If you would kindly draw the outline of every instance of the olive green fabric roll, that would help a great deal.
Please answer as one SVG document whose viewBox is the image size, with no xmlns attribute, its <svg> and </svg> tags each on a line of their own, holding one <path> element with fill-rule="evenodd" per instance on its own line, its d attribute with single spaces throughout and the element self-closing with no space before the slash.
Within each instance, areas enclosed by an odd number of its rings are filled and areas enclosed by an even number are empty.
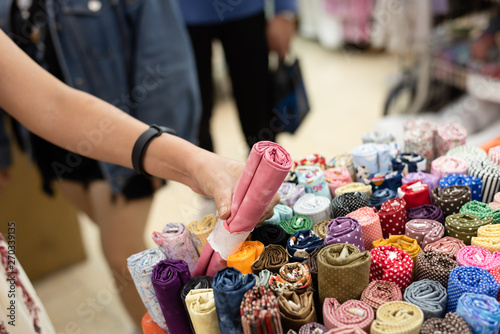
<svg viewBox="0 0 500 334">
<path fill-rule="evenodd" d="M 470 214 L 464 213 L 460 213 L 451 215 L 446 218 L 445 226 L 449 236 L 462 240 L 466 245 L 471 245 L 472 236 L 473 237 L 477 236 L 477 230 L 482 226 L 493 224 L 493 217 L 487 217 L 482 219 L 477 216 Z"/>
<path fill-rule="evenodd" d="M 313 300 L 313 292 L 309 291 L 300 295 L 294 292 L 284 291 L 278 298 L 278 305 L 280 309 L 280 314 L 282 323 L 283 331 L 294 330 L 298 332 L 301 326 L 313 322 L 317 321 L 316 311 Z"/>
</svg>

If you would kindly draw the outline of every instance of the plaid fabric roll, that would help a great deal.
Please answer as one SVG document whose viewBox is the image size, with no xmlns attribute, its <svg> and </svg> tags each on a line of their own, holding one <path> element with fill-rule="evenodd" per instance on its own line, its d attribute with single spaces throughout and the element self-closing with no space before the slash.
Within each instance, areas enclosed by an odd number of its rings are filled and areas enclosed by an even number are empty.
<svg viewBox="0 0 500 334">
<path fill-rule="evenodd" d="M 481 180 L 483 185 L 482 190 L 482 194 L 481 201 L 485 203 L 492 202 L 496 193 L 500 191 L 500 166 L 490 161 L 486 160 L 487 161 L 479 161 L 471 163 L 469 169 L 469 174 L 472 176 L 477 177 Z"/>
<path fill-rule="evenodd" d="M 284 182 L 279 188 L 278 193 L 280 196 L 280 203 L 289 207 L 293 207 L 297 200 L 305 194 L 305 189 L 303 185 L 299 185 L 292 183 L 288 182 Z"/>
<path fill-rule="evenodd" d="M 448 303 L 447 312 L 455 312 L 458 302 L 460 296 L 465 293 L 478 293 L 487 295 L 496 298 L 499 290 L 499 285 L 491 274 L 487 271 L 477 267 L 464 266 L 458 267 L 451 271 L 448 284 Z"/>
<path fill-rule="evenodd" d="M 371 250 L 373 247 L 373 241 L 374 241 L 383 237 L 382 230 L 379 217 L 377 213 L 373 208 L 368 207 L 364 207 L 348 214 L 347 217 L 351 217 L 357 220 L 361 226 L 362 236 L 365 250 Z"/>
<path fill-rule="evenodd" d="M 377 310 L 376 319 L 372 324 L 370 334 L 419 334 L 424 318 L 423 312 L 418 306 L 402 301 L 393 301 L 383 305 Z"/>
<path fill-rule="evenodd" d="M 302 294 L 311 289 L 311 285 L 312 279 L 307 265 L 296 262 L 292 262 L 294 263 L 289 263 L 282 266 L 277 274 L 271 276 L 269 285 L 272 291 L 279 295 L 285 291 L 292 291 L 298 294 Z"/>
<path fill-rule="evenodd" d="M 296 202 L 293 207 L 294 213 L 297 215 L 304 215 L 310 217 L 314 224 L 315 223 L 331 218 L 331 203 L 329 199 L 325 197 L 321 196 L 316 196 L 312 194 L 306 194 L 300 198 Z"/>
<path fill-rule="evenodd" d="M 467 213 L 475 215 L 481 218 L 491 217 L 494 221 L 494 224 L 500 224 L 500 210 L 492 210 L 488 204 L 477 201 L 472 201 L 465 204 L 460 208 L 460 213 Z"/>
<path fill-rule="evenodd" d="M 462 266 L 472 266 L 481 268 L 489 271 L 495 268 L 500 266 L 500 253 L 498 252 L 491 253 L 487 250 L 476 246 L 468 246 L 461 248 L 457 255 L 457 262 Z"/>
<path fill-rule="evenodd" d="M 390 199 L 398 197 L 396 191 L 389 189 L 377 189 L 372 195 L 369 199 L 369 201 L 368 205 L 374 207 L 378 210 L 379 210 L 384 202 Z"/>
<path fill-rule="evenodd" d="M 500 165 L 500 146 L 496 146 L 491 148 L 490 148 L 488 152 L 488 159 L 498 165 Z"/>
<path fill-rule="evenodd" d="M 456 313 L 450 312 L 445 315 L 444 319 L 436 318 L 429 319 L 424 322 L 419 333 L 422 334 L 449 333 L 466 334 L 473 334 L 473 333 L 466 321 L 460 316 Z"/>
<path fill-rule="evenodd" d="M 404 234 L 404 229 L 407 219 L 406 202 L 402 199 L 399 198 L 395 199 L 391 199 L 385 202 L 384 203 L 378 213 L 384 238 L 386 238 L 391 235 L 399 235 Z"/>
<path fill-rule="evenodd" d="M 360 223 L 356 219 L 349 217 L 339 217 L 332 220 L 327 226 L 327 235 L 324 240 L 324 244 L 327 245 L 337 243 L 346 243 L 354 245 L 359 248 L 360 252 L 364 252 L 365 250 L 362 232 Z"/>
<path fill-rule="evenodd" d="M 315 306 L 313 300 L 313 292 L 309 291 L 303 294 L 299 295 L 296 292 L 285 291 L 280 295 L 278 297 L 278 303 L 283 330 L 286 331 L 290 330 L 299 331 L 301 327 L 309 323 L 316 322 L 317 319 Z"/>
<path fill-rule="evenodd" d="M 434 150 L 434 144 L 433 142 L 434 136 L 433 132 L 422 129 L 410 129 L 412 130 L 405 131 L 403 135 L 404 145 L 404 152 L 410 152 L 417 153 L 421 155 L 427 160 L 427 164 L 426 169 L 430 168 L 429 167 L 429 162 L 432 161 L 435 155 Z"/>
<path fill-rule="evenodd" d="M 328 186 L 324 175 L 322 171 L 319 167 L 299 167 L 295 169 L 296 175 L 297 173 L 298 184 L 304 186 L 306 193 L 310 193 L 312 194 L 326 197 L 331 200 L 330 190 Z"/>
<path fill-rule="evenodd" d="M 336 197 L 332 201 L 332 214 L 334 218 L 339 217 L 345 216 L 350 213 L 360 208 L 364 207 L 368 205 L 368 197 L 365 193 L 359 192 L 349 192 Z"/>
<path fill-rule="evenodd" d="M 243 297 L 240 308 L 241 318 L 243 333 L 248 334 L 259 333 L 279 334 L 283 333 L 280 314 L 277 299 L 271 290 L 263 286 L 255 286 L 246 292 Z"/>
<path fill-rule="evenodd" d="M 440 179 L 439 184 L 440 188 L 445 188 L 451 186 L 468 186 L 471 190 L 471 199 L 480 201 L 482 193 L 482 182 L 479 178 L 468 175 L 458 174 L 450 174 Z"/>
<path fill-rule="evenodd" d="M 323 325 L 319 323 L 315 322 L 313 322 L 302 326 L 299 331 L 298 334 L 310 334 L 327 333 L 328 329 Z"/>
<path fill-rule="evenodd" d="M 427 279 L 420 280 L 413 283 L 404 291 L 404 301 L 408 302 L 417 306 L 421 309 L 424 314 L 424 320 L 432 318 L 442 318 L 446 312 L 447 302 L 447 293 L 446 288 L 442 286 L 439 282 Z"/>
<path fill-rule="evenodd" d="M 359 182 L 353 182 L 340 187 L 335 190 L 335 196 L 339 196 L 346 193 L 361 192 L 365 194 L 369 198 L 372 194 L 372 187 L 363 183 Z"/>
<path fill-rule="evenodd" d="M 309 217 L 305 215 L 298 214 L 294 216 L 288 221 L 284 221 L 280 222 L 279 226 L 290 236 L 301 230 L 308 230 L 313 228 L 313 220 Z"/>
<path fill-rule="evenodd" d="M 462 240 L 447 236 L 443 238 L 436 241 L 425 246 L 424 250 L 434 250 L 442 253 L 446 253 L 451 255 L 455 260 L 457 254 L 460 249 L 466 246 Z"/>
<path fill-rule="evenodd" d="M 445 229 L 443 224 L 437 221 L 433 220 L 418 219 L 414 219 L 407 222 L 405 228 L 405 235 L 410 238 L 415 239 L 419 245 L 423 248 L 429 243 L 431 243 L 440 239 L 444 236 Z"/>
<path fill-rule="evenodd" d="M 451 186 L 442 189 L 438 188 L 433 189 L 432 194 L 433 202 L 435 206 L 439 207 L 442 211 L 445 217 L 459 212 L 460 208 L 471 200 L 471 191 L 469 187 L 465 186 Z"/>
<path fill-rule="evenodd" d="M 251 238 L 252 240 L 259 241 L 265 246 L 272 244 L 280 245 L 286 248 L 287 241 L 289 236 L 281 226 L 270 224 L 264 224 L 257 227 L 252 231 Z"/>
<path fill-rule="evenodd" d="M 450 174 L 467 174 L 467 162 L 461 159 L 453 157 L 447 156 L 440 156 L 440 157 L 432 161 L 431 166 L 431 173 L 437 177 L 442 178 Z"/>
<path fill-rule="evenodd" d="M 208 237 L 214 228 L 217 221 L 217 217 L 213 214 L 205 215 L 201 220 L 197 221 L 193 221 L 188 224 L 188 229 L 200 240 L 201 244 L 198 248 L 198 252 L 201 254 L 204 247 L 207 242 Z"/>
<path fill-rule="evenodd" d="M 392 170 L 400 172 L 404 176 L 410 173 L 425 171 L 427 168 L 427 162 L 426 158 L 419 154 L 415 153 L 399 153 L 392 161 Z"/>
<path fill-rule="evenodd" d="M 325 326 L 329 329 L 335 328 L 348 325 L 356 325 L 366 331 L 370 331 L 370 326 L 374 318 L 374 313 L 373 308 L 361 301 L 355 300 L 349 300 L 341 305 L 335 298 L 326 298 L 323 305 L 323 315 Z"/>
<path fill-rule="evenodd" d="M 437 221 L 444 225 L 445 219 L 442 211 L 439 207 L 429 204 L 415 207 L 408 210 L 407 214 L 408 220 L 419 219 L 424 219 Z"/>
<path fill-rule="evenodd" d="M 371 250 L 370 253 L 372 260 L 370 268 L 370 280 L 382 280 L 391 281 L 395 283 L 403 290 L 410 285 L 412 276 L 413 260 L 409 254 L 399 248 L 389 245 L 391 246 L 380 246 Z"/>
<path fill-rule="evenodd" d="M 261 271 L 266 269 L 274 273 L 278 273 L 280 268 L 284 265 L 288 263 L 289 256 L 286 250 L 280 245 L 272 245 L 272 244 L 265 247 L 263 251 L 260 255 L 258 259 L 253 262 L 251 266 L 252 271 L 256 276 Z"/>
<path fill-rule="evenodd" d="M 451 156 L 459 158 L 466 161 L 470 163 L 474 161 L 481 161 L 487 159 L 487 155 L 485 151 L 478 147 L 470 145 L 461 145 L 463 146 L 458 146 L 451 149 L 446 153 L 447 156 Z"/>
<path fill-rule="evenodd" d="M 402 183 L 404 184 L 409 183 L 415 181 L 420 181 L 428 186 L 429 189 L 431 190 L 439 186 L 439 178 L 434 175 L 419 171 L 421 172 L 415 172 L 409 173 L 402 179 Z"/>
<path fill-rule="evenodd" d="M 462 317 L 470 326 L 474 333 L 483 334 L 494 333 L 498 333 L 500 329 L 500 303 L 494 298 L 480 294 L 472 293 L 466 293 L 459 298 L 456 313 Z"/>
<path fill-rule="evenodd" d="M 420 181 L 414 181 L 409 183 L 403 184 L 398 190 L 398 197 L 405 199 L 407 209 L 411 209 L 411 208 L 427 204 L 431 204 L 428 186 Z"/>
<path fill-rule="evenodd" d="M 454 260 L 452 255 L 447 253 L 443 253 L 433 250 L 426 250 L 419 253 L 417 257 L 417 260 L 415 276 L 415 280 L 418 281 L 426 279 L 439 282 L 443 287 L 447 288 L 449 276 L 452 270 L 460 265 Z"/>
<path fill-rule="evenodd" d="M 314 234 L 311 230 L 303 230 L 294 234 L 289 240 L 286 249 L 291 261 L 296 261 L 301 262 L 306 260 L 309 255 L 315 248 L 320 247 L 324 244 L 324 240 L 318 236 Z"/>
<path fill-rule="evenodd" d="M 415 266 L 418 253 L 422 250 L 417 241 L 417 240 L 408 237 L 404 235 L 392 235 L 385 239 L 380 239 L 373 242 L 373 247 L 384 246 L 388 246 L 390 245 L 401 249 L 407 253 L 411 256 L 413 261 L 413 265 Z"/>
<path fill-rule="evenodd" d="M 488 225 L 493 223 L 493 217 L 487 217 L 482 219 L 474 215 L 470 214 L 462 213 L 450 215 L 446 218 L 445 227 L 449 236 L 454 237 L 463 241 L 467 245 L 471 245 L 471 238 L 477 235 L 477 231 L 481 226 Z"/>
<path fill-rule="evenodd" d="M 467 135 L 467 131 L 464 127 L 457 123 L 453 123 L 442 124 L 437 127 L 435 148 L 436 146 L 436 156 L 443 156 L 451 149 L 458 146 L 465 145 Z"/>
<path fill-rule="evenodd" d="M 327 227 L 331 220 L 325 220 L 318 223 L 313 226 L 313 232 L 321 238 L 324 239 L 326 236 L 328 232 L 327 229 Z"/>
<path fill-rule="evenodd" d="M 391 281 L 375 280 L 370 283 L 363 291 L 361 297 L 361 301 L 372 307 L 374 311 L 377 311 L 380 306 L 388 302 L 395 301 L 402 301 L 402 295 L 401 290 L 397 284 Z"/>
<path fill-rule="evenodd" d="M 340 187 L 353 182 L 350 174 L 348 169 L 344 167 L 334 168 L 327 169 L 323 172 L 330 190 L 331 196 L 334 197 L 335 195 L 335 190 Z"/>
</svg>

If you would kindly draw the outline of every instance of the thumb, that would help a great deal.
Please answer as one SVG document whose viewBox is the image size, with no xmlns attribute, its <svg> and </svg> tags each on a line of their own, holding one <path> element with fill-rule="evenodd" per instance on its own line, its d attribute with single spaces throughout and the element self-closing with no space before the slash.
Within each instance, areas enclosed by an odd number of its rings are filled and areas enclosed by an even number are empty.
<svg viewBox="0 0 500 334">
<path fill-rule="evenodd" d="M 230 212 L 231 204 L 231 193 L 229 189 L 227 190 L 223 190 L 217 191 L 214 195 L 214 200 L 216 204 L 218 212 L 219 217 L 221 220 L 225 220 L 230 217 L 231 210 Z"/>
</svg>

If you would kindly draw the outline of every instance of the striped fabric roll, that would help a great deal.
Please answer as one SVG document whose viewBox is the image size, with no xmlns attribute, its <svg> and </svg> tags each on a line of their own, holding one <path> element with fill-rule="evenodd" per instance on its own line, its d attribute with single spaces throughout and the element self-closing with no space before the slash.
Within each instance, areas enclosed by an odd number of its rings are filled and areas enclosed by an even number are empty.
<svg viewBox="0 0 500 334">
<path fill-rule="evenodd" d="M 371 306 L 376 312 L 380 306 L 388 302 L 395 301 L 402 301 L 402 295 L 401 290 L 397 284 L 393 282 L 389 281 L 379 280 L 375 280 L 370 283 L 363 291 L 361 298 L 360 300 Z"/>
<path fill-rule="evenodd" d="M 361 226 L 362 233 L 362 237 L 364 242 L 364 249 L 370 251 L 373 247 L 373 241 L 377 240 L 383 237 L 382 230 L 379 217 L 375 209 L 368 207 L 364 207 L 348 214 L 347 217 L 351 217 L 357 220 Z"/>
<path fill-rule="evenodd" d="M 434 250 L 442 253 L 446 253 L 452 256 L 453 259 L 455 259 L 457 254 L 460 249 L 466 246 L 462 240 L 458 239 L 448 236 L 445 237 L 425 246 L 424 250 Z"/>
<path fill-rule="evenodd" d="M 331 203 L 329 199 L 325 197 L 321 196 L 316 196 L 312 194 L 306 194 L 298 199 L 296 203 L 293 205 L 293 209 L 296 215 L 304 215 L 310 217 L 314 224 L 323 220 L 329 219 L 331 216 Z"/>
<path fill-rule="evenodd" d="M 488 159 L 498 165 L 500 165 L 500 146 L 496 146 L 491 148 L 490 148 L 488 152 Z"/>
<path fill-rule="evenodd" d="M 481 179 L 469 175 L 457 174 L 450 174 L 440 179 L 439 184 L 441 188 L 445 188 L 451 186 L 468 186 L 471 190 L 471 199 L 480 201 L 482 193 L 482 183 Z"/>
<path fill-rule="evenodd" d="M 369 201 L 368 205 L 374 207 L 378 210 L 379 210 L 384 202 L 390 199 L 398 197 L 397 196 L 397 194 L 395 190 L 384 188 L 386 189 L 379 189 L 375 191 L 369 199 Z"/>
<path fill-rule="evenodd" d="M 427 159 L 421 155 L 416 153 L 399 153 L 392 161 L 392 170 L 400 172 L 404 176 L 410 173 L 421 172 L 425 171 L 427 168 Z"/>
<path fill-rule="evenodd" d="M 466 321 L 460 316 L 456 313 L 452 312 L 446 314 L 445 319 L 435 318 L 429 319 L 424 322 L 421 328 L 420 334 L 431 334 L 442 333 L 473 334 L 473 333 Z"/>
<path fill-rule="evenodd" d="M 446 288 L 442 286 L 439 282 L 427 279 L 423 279 L 412 283 L 404 292 L 404 301 L 408 302 L 417 306 L 421 309 L 424 314 L 424 320 L 432 318 L 443 318 L 446 312 L 447 302 L 447 293 Z"/>
<path fill-rule="evenodd" d="M 444 225 L 444 221 L 445 223 L 444 215 L 442 211 L 439 207 L 433 205 L 427 204 L 429 205 L 424 205 L 416 207 L 409 209 L 407 214 L 408 220 L 419 219 L 424 219 L 437 221 Z"/>
<path fill-rule="evenodd" d="M 500 191 L 500 166 L 490 161 L 487 160 L 485 161 L 472 162 L 469 169 L 469 175 L 480 178 L 483 184 L 481 201 L 485 203 L 492 202 L 496 193 Z"/>
<path fill-rule="evenodd" d="M 463 146 L 458 146 L 451 149 L 446 153 L 447 156 L 451 156 L 459 158 L 464 160 L 470 163 L 474 161 L 481 161 L 487 159 L 487 155 L 485 151 L 478 147 L 470 145 L 461 145 Z"/>
<path fill-rule="evenodd" d="M 474 215 L 470 214 L 462 213 L 450 215 L 446 218 L 445 227 L 449 236 L 454 237 L 463 241 L 467 245 L 471 245 L 471 238 L 477 235 L 477 230 L 482 226 L 489 225 L 493 223 L 493 217 L 487 217 L 482 219 Z"/>
<path fill-rule="evenodd" d="M 444 288 L 448 288 L 448 282 L 449 276 L 452 270 L 460 265 L 453 259 L 453 255 L 432 250 L 426 250 L 419 253 L 417 257 L 417 261 L 415 275 L 415 280 L 417 281 L 427 279 L 439 282 Z"/>
<path fill-rule="evenodd" d="M 398 197 L 404 199 L 406 203 L 406 208 L 410 209 L 418 206 L 431 204 L 430 197 L 430 192 L 428 186 L 420 181 L 412 181 L 414 182 L 407 183 L 398 188 Z"/>
<path fill-rule="evenodd" d="M 404 235 L 392 235 L 385 239 L 380 239 L 373 242 L 373 247 L 384 246 L 393 246 L 401 249 L 411 256 L 413 261 L 413 266 L 415 266 L 418 253 L 422 250 L 417 241 L 417 240 L 408 237 Z"/>
<path fill-rule="evenodd" d="M 263 286 L 255 286 L 246 292 L 243 297 L 240 308 L 242 326 L 244 334 L 252 334 L 258 332 L 273 334 L 282 334 L 283 330 L 281 324 L 281 319 L 277 299 L 271 290 Z M 205 333 L 211 333 L 213 332 L 207 331 Z"/>
<path fill-rule="evenodd" d="M 432 194 L 433 202 L 435 206 L 439 207 L 442 211 L 445 217 L 459 212 L 460 208 L 471 200 L 471 191 L 469 187 L 465 186 L 451 186 L 442 189 L 438 188 L 433 189 Z"/>
<path fill-rule="evenodd" d="M 386 238 L 392 235 L 400 235 L 404 233 L 405 224 L 407 220 L 407 216 L 406 203 L 402 198 L 396 198 L 385 201 L 378 213 L 384 238 Z"/>
<path fill-rule="evenodd" d="M 361 301 L 355 300 L 349 300 L 341 305 L 335 298 L 326 298 L 323 305 L 323 315 L 325 326 L 329 329 L 335 328 L 347 325 L 356 325 L 368 332 L 374 319 L 374 312 L 372 307 Z"/>
<path fill-rule="evenodd" d="M 380 246 L 371 250 L 370 253 L 372 260 L 370 267 L 370 280 L 383 280 L 395 282 L 403 291 L 411 283 L 413 262 L 411 256 L 406 252 L 398 248 L 391 245 L 392 246 Z"/>
<path fill-rule="evenodd" d="M 280 203 L 289 207 L 293 207 L 297 200 L 305 194 L 305 189 L 303 185 L 299 185 L 292 183 L 288 182 L 284 182 L 280 187 L 278 191 L 280 198 Z"/>
<path fill-rule="evenodd" d="M 410 238 L 415 239 L 423 249 L 428 243 L 431 243 L 440 239 L 444 236 L 445 229 L 443 224 L 437 221 L 433 220 L 418 219 L 414 219 L 407 222 L 405 226 L 405 235 Z"/>
<path fill-rule="evenodd" d="M 393 301 L 383 305 L 377 310 L 376 319 L 372 324 L 370 334 L 419 334 L 424 318 L 423 312 L 418 306 L 402 301 Z"/>
<path fill-rule="evenodd" d="M 350 174 L 348 169 L 344 167 L 334 167 L 336 168 L 327 169 L 323 172 L 330 190 L 331 196 L 334 197 L 335 195 L 335 190 L 340 187 L 353 182 Z"/>
<path fill-rule="evenodd" d="M 494 224 L 500 224 L 500 210 L 493 210 L 488 204 L 477 201 L 472 201 L 465 204 L 460 208 L 460 213 L 467 213 L 475 215 L 481 218 L 485 218 L 489 217 L 493 218 Z"/>
<path fill-rule="evenodd" d="M 466 246 L 459 251 L 457 255 L 457 262 L 462 266 L 472 266 L 481 268 L 489 271 L 495 268 L 500 266 L 500 253 L 498 252 L 491 253 L 487 250 L 480 247 L 474 246 Z"/>
<path fill-rule="evenodd" d="M 439 178 L 434 175 L 419 171 L 421 172 L 416 172 L 408 173 L 402 180 L 402 184 L 409 183 L 415 181 L 420 181 L 428 186 L 430 190 L 431 190 L 439 186 Z"/>
<path fill-rule="evenodd" d="M 432 174 L 440 178 L 442 178 L 450 174 L 463 174 L 467 173 L 467 162 L 461 159 L 453 157 L 447 156 L 440 156 L 440 157 L 432 161 L 431 166 L 431 174 Z"/>
<path fill-rule="evenodd" d="M 437 127 L 435 142 L 436 152 L 437 156 L 443 156 L 451 149 L 458 146 L 465 145 L 467 134 L 467 130 L 461 125 L 457 123 L 452 122 L 450 123 L 442 124 Z"/>
<path fill-rule="evenodd" d="M 368 197 L 365 193 L 359 192 L 348 192 L 350 193 L 345 193 L 337 197 L 332 200 L 332 214 L 334 218 L 345 216 L 350 213 L 360 208 L 368 206 Z"/>
<path fill-rule="evenodd" d="M 294 216 L 288 221 L 281 221 L 279 225 L 287 234 L 291 236 L 292 235 L 299 231 L 304 230 L 308 230 L 312 229 L 313 225 L 313 221 L 310 217 L 305 215 L 298 214 Z"/>
<path fill-rule="evenodd" d="M 498 333 L 500 330 L 500 304 L 496 299 L 492 297 L 474 293 L 464 293 L 459 299 L 456 313 L 462 317 L 470 326 L 474 333 L 481 334 Z"/>
<path fill-rule="evenodd" d="M 413 129 L 404 132 L 403 136 L 404 144 L 404 152 L 411 152 L 419 154 L 426 159 L 427 162 L 426 171 L 429 167 L 429 162 L 432 161 L 435 155 L 434 150 L 434 145 L 433 141 L 434 137 L 434 133 L 423 129 Z"/>
<path fill-rule="evenodd" d="M 205 215 L 201 220 L 197 221 L 193 221 L 188 224 L 188 229 L 200 240 L 201 244 L 198 248 L 198 252 L 201 254 L 204 246 L 207 242 L 208 237 L 213 230 L 217 221 L 217 217 L 213 214 Z"/>
<path fill-rule="evenodd" d="M 372 187 L 369 185 L 365 185 L 364 183 L 358 182 L 353 182 L 340 187 L 335 190 L 335 196 L 339 196 L 346 193 L 359 192 L 364 193 L 366 194 L 368 198 L 372 195 Z"/>
</svg>

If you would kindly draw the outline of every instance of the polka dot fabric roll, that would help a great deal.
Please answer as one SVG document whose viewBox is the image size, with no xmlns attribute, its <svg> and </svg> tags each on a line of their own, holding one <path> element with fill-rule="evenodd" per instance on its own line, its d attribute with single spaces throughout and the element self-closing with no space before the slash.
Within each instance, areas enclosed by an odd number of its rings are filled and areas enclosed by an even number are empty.
<svg viewBox="0 0 500 334">
<path fill-rule="evenodd" d="M 496 282 L 500 284 L 500 267 L 499 267 L 492 269 L 490 272 L 496 281 Z M 500 291 L 499 294 L 497 296 L 497 300 L 500 301 Z"/>
<path fill-rule="evenodd" d="M 374 247 L 382 246 L 386 246 L 390 245 L 401 249 L 407 253 L 412 257 L 414 266 L 416 263 L 416 259 L 418 254 L 421 250 L 421 248 L 416 240 L 408 237 L 404 235 L 392 235 L 385 239 L 380 239 L 373 242 Z"/>
<path fill-rule="evenodd" d="M 469 175 L 457 174 L 451 174 L 441 178 L 438 185 L 442 188 L 453 186 L 468 186 L 471 190 L 471 199 L 480 201 L 482 193 L 482 183 L 481 179 Z"/>
<path fill-rule="evenodd" d="M 457 313 L 451 312 L 447 313 L 444 319 L 437 318 L 433 318 L 425 321 L 421 327 L 420 334 L 435 334 L 439 333 L 462 334 L 473 334 L 473 333 L 466 321 L 460 316 Z"/>
<path fill-rule="evenodd" d="M 467 162 L 461 159 L 448 156 L 441 156 L 433 161 L 432 160 L 431 167 L 431 173 L 437 177 L 442 178 L 450 174 L 467 174 Z"/>
<path fill-rule="evenodd" d="M 350 213 L 360 208 L 368 206 L 368 197 L 365 193 L 357 192 L 353 192 L 351 193 L 346 193 L 341 195 L 337 197 L 332 200 L 332 213 L 334 218 L 345 216 Z"/>
<path fill-rule="evenodd" d="M 417 219 L 413 219 L 406 223 L 405 230 L 405 235 L 410 238 L 415 239 L 422 248 L 426 246 L 429 243 L 431 243 L 440 239 L 444 236 L 445 229 L 443 224 L 437 221 L 433 220 Z"/>
<path fill-rule="evenodd" d="M 500 252 L 500 225 L 487 225 L 479 228 L 477 232 L 477 237 L 473 237 L 471 243 L 472 246 L 477 246 L 485 249 L 491 252 Z"/>
<path fill-rule="evenodd" d="M 404 234 L 404 229 L 407 219 L 406 202 L 402 199 L 399 198 L 395 199 L 391 199 L 385 202 L 384 203 L 378 213 L 379 216 L 383 234 L 383 237 L 386 238 L 390 235 L 399 235 Z"/>
<path fill-rule="evenodd" d="M 460 208 L 460 213 L 467 213 L 475 215 L 481 218 L 491 217 L 494 221 L 494 224 L 500 224 L 500 210 L 492 210 L 488 204 L 477 201 L 472 201 L 465 204 Z"/>
<path fill-rule="evenodd" d="M 372 262 L 370 268 L 370 280 L 382 280 L 391 281 L 395 283 L 403 290 L 411 284 L 413 261 L 410 255 L 406 252 L 394 246 L 380 246 L 371 250 L 370 253 L 372 258 Z"/>
<path fill-rule="evenodd" d="M 494 200 L 495 194 L 500 191 L 500 166 L 490 161 L 478 161 L 470 163 L 469 174 L 472 176 L 480 178 L 483 184 L 481 202 L 488 203 Z"/>
<path fill-rule="evenodd" d="M 348 214 L 347 216 L 355 219 L 360 223 L 361 227 L 365 250 L 371 250 L 373 247 L 373 241 L 377 240 L 383 237 L 382 230 L 379 217 L 375 209 L 368 207 L 364 207 Z"/>
<path fill-rule="evenodd" d="M 466 246 L 459 251 L 457 255 L 457 262 L 462 266 L 472 266 L 481 268 L 489 271 L 495 268 L 500 266 L 500 253 L 498 252 L 491 253 L 487 250 L 476 246 Z"/>
<path fill-rule="evenodd" d="M 374 313 L 373 308 L 361 301 L 355 300 L 349 300 L 342 304 L 341 304 L 334 298 L 326 298 L 323 307 L 323 315 L 325 326 L 329 329 L 335 328 L 347 325 L 356 325 L 365 331 L 369 331 L 372 322 L 374 318 Z"/>
<path fill-rule="evenodd" d="M 446 218 L 445 226 L 447 231 L 448 236 L 454 237 L 463 241 L 467 245 L 471 244 L 472 237 L 477 236 L 477 230 L 482 226 L 489 225 L 493 223 L 493 219 L 489 217 L 482 219 L 474 215 L 463 213 L 451 215 Z"/>
<path fill-rule="evenodd" d="M 462 240 L 458 239 L 448 236 L 432 243 L 426 245 L 424 250 L 434 250 L 442 253 L 446 253 L 450 255 L 455 259 L 457 254 L 460 249 L 466 246 Z"/>
<path fill-rule="evenodd" d="M 451 186 L 444 188 L 435 188 L 432 193 L 433 204 L 441 209 L 445 217 L 454 214 L 459 213 L 460 208 L 471 200 L 471 191 L 469 187 L 465 186 Z"/>
<path fill-rule="evenodd" d="M 444 225 L 444 221 L 445 223 L 444 216 L 442 210 L 438 207 L 433 205 L 427 204 L 429 205 L 424 205 L 415 207 L 408 210 L 407 217 L 408 215 L 408 220 L 419 219 L 424 219 L 437 221 Z"/>
<path fill-rule="evenodd" d="M 454 260 L 452 255 L 447 253 L 443 253 L 433 250 L 426 250 L 419 253 L 417 257 L 417 261 L 415 275 L 415 280 L 417 281 L 427 279 L 439 282 L 443 287 L 447 288 L 449 276 L 452 270 L 460 265 Z"/>
<path fill-rule="evenodd" d="M 361 300 L 370 306 L 376 311 L 380 306 L 388 302 L 395 301 L 402 301 L 402 295 L 400 287 L 395 283 L 390 281 L 376 280 L 370 283 L 363 291 L 361 298 Z"/>
<path fill-rule="evenodd" d="M 327 226 L 327 235 L 324 240 L 324 244 L 326 245 L 338 243 L 346 243 L 354 245 L 359 248 L 362 253 L 365 249 L 361 227 L 360 223 L 356 219 L 349 217 L 339 217 L 332 220 Z"/>
<path fill-rule="evenodd" d="M 423 312 L 418 306 L 402 301 L 393 301 L 395 302 L 390 302 L 383 305 L 377 310 L 376 319 L 372 324 L 370 334 L 419 334 L 424 318 Z"/>
<path fill-rule="evenodd" d="M 419 206 L 427 204 L 431 204 L 428 186 L 420 181 L 414 181 L 409 183 L 403 184 L 398 190 L 398 197 L 403 198 L 406 203 L 406 208 L 409 209 Z"/>
<path fill-rule="evenodd" d="M 464 127 L 457 123 L 445 123 L 447 124 L 442 124 L 437 127 L 436 138 L 435 144 L 437 156 L 441 156 L 444 155 L 451 149 L 458 146 L 465 145 L 467 135 L 467 131 Z"/>
</svg>

